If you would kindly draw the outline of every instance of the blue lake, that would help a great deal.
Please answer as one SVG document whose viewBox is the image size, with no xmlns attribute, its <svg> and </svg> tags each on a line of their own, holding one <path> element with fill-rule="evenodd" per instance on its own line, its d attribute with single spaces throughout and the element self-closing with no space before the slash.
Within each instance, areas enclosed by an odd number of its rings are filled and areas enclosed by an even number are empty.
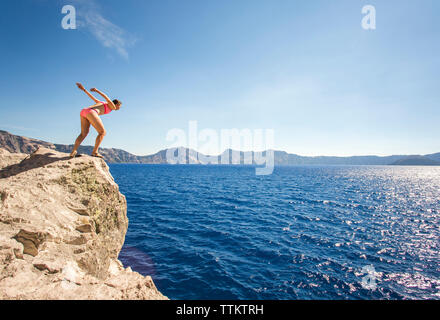
<svg viewBox="0 0 440 320">
<path fill-rule="evenodd" d="M 268 176 L 255 176 L 255 168 L 248 166 L 150 165 L 110 164 L 110 171 L 127 199 L 129 224 L 125 245 L 119 257 L 123 264 L 142 274 L 152 276 L 159 290 L 172 299 L 440 299 L 440 167 L 322 166 L 276 167 L 273 174 Z"/>
</svg>

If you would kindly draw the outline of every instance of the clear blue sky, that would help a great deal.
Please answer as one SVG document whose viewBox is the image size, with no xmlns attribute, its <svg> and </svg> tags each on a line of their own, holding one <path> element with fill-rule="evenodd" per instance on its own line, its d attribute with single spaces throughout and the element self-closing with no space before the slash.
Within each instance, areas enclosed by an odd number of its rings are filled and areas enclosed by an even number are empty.
<svg viewBox="0 0 440 320">
<path fill-rule="evenodd" d="M 75 87 L 75 82 L 82 82 L 87 88 L 96 87 L 123 101 L 123 109 L 102 117 L 108 132 L 102 146 L 121 148 L 140 155 L 153 153 L 170 145 L 165 139 L 168 130 L 174 128 L 186 129 L 190 120 L 197 120 L 200 128 L 264 128 L 274 128 L 276 149 L 304 155 L 423 154 L 440 151 L 439 127 L 440 21 L 440 2 L 436 0 L 405 1 L 401 0 L 374 1 L 352 0 L 319 1 L 269 0 L 206 0 L 90 1 L 85 6 L 85 0 L 13 0 L 1 1 L 0 38 L 0 93 L 1 103 L 0 128 L 13 133 L 65 144 L 73 143 L 80 130 L 79 111 L 92 102 Z M 61 7 L 70 3 L 77 7 L 78 30 L 61 29 Z M 377 12 L 377 30 L 369 31 L 361 29 L 362 7 L 367 4 L 375 5 Z M 92 130 L 84 144 L 93 144 L 96 133 Z M 85 17 L 96 17 L 95 23 Z"/>
</svg>

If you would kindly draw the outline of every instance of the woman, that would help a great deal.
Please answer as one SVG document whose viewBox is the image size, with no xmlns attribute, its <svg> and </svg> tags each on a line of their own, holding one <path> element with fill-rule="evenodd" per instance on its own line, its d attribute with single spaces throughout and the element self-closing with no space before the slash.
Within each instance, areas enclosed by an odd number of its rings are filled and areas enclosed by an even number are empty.
<svg viewBox="0 0 440 320">
<path fill-rule="evenodd" d="M 77 155 L 77 150 L 80 145 L 89 133 L 90 124 L 97 130 L 98 134 L 96 139 L 95 146 L 93 150 L 91 156 L 103 158 L 103 156 L 98 153 L 98 149 L 106 133 L 103 123 L 99 116 L 101 115 L 110 113 L 113 110 L 119 110 L 122 104 L 118 99 L 110 100 L 107 95 L 106 95 L 97 89 L 93 88 L 89 91 L 95 92 L 101 95 L 107 102 L 102 102 L 97 99 L 86 90 L 81 83 L 76 83 L 79 89 L 85 92 L 95 103 L 94 105 L 83 109 L 80 114 L 81 124 L 81 134 L 77 138 L 73 150 L 70 155 L 71 159 Z"/>
</svg>

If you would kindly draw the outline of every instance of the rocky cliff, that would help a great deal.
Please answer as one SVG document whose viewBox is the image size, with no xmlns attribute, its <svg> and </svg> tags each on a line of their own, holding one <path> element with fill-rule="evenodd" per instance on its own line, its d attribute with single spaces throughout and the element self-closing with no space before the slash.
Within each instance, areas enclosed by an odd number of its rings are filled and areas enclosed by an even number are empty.
<svg viewBox="0 0 440 320">
<path fill-rule="evenodd" d="M 86 156 L 70 159 L 67 154 L 41 147 L 30 155 L 15 153 L 0 148 L 0 299 L 167 299 L 157 290 L 150 276 L 144 277 L 128 268 L 124 268 L 118 258 L 128 226 L 125 198 L 120 192 L 103 160 Z"/>
</svg>

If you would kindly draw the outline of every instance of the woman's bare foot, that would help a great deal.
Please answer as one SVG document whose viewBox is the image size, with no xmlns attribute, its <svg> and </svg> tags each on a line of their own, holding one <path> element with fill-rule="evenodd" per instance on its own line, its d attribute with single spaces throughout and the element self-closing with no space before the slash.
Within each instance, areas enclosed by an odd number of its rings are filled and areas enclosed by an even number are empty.
<svg viewBox="0 0 440 320">
<path fill-rule="evenodd" d="M 71 155 L 70 153 L 70 158 L 72 158 L 76 157 L 77 153 L 77 151 L 72 151 Z"/>
<path fill-rule="evenodd" d="M 100 154 L 98 153 L 92 153 L 91 156 L 93 157 L 97 157 L 103 159 L 105 158 Z"/>
</svg>

